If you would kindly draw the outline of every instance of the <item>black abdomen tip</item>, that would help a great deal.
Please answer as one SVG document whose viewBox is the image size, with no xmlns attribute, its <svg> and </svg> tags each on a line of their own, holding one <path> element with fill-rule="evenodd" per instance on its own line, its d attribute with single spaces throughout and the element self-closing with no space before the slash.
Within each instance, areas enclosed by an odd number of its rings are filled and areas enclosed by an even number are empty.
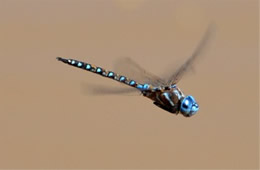
<svg viewBox="0 0 260 170">
<path fill-rule="evenodd" d="M 65 62 L 63 63 L 68 63 L 68 60 L 60 57 L 56 57 L 57 60 L 60 61 Z"/>
</svg>

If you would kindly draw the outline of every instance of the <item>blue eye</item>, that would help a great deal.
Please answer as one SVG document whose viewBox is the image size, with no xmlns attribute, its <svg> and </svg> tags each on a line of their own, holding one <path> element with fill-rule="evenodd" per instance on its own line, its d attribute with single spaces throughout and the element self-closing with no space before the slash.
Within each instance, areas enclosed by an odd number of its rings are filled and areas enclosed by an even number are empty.
<svg viewBox="0 0 260 170">
<path fill-rule="evenodd" d="M 187 109 L 188 107 L 188 105 L 184 104 L 183 103 L 183 107 Z"/>
<path fill-rule="evenodd" d="M 199 109 L 199 107 L 195 100 L 192 96 L 187 96 L 181 101 L 181 105 L 180 110 L 183 115 L 188 117 L 194 115 Z"/>
</svg>

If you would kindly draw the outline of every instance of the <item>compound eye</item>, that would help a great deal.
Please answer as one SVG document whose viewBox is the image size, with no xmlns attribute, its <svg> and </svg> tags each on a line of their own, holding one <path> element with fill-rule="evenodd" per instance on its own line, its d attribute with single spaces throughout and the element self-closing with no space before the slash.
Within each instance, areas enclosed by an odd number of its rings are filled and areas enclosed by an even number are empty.
<svg viewBox="0 0 260 170">
<path fill-rule="evenodd" d="M 180 110 L 183 115 L 188 117 L 194 115 L 199 109 L 199 107 L 195 100 L 192 96 L 186 96 L 183 100 L 181 104 Z"/>
<path fill-rule="evenodd" d="M 189 98 L 185 98 L 182 103 L 181 106 L 181 111 L 187 114 L 188 113 L 189 113 L 191 108 Z"/>
<path fill-rule="evenodd" d="M 188 108 L 189 106 L 189 100 L 186 99 L 183 104 L 183 106 L 184 108 Z"/>
</svg>

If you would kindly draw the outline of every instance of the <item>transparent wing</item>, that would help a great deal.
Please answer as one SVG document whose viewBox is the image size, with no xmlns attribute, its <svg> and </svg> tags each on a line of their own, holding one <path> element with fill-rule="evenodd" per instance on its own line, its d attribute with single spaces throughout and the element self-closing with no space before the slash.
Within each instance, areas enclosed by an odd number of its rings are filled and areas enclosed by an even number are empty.
<svg viewBox="0 0 260 170">
<path fill-rule="evenodd" d="M 150 84 L 154 86 L 164 86 L 167 84 L 164 80 L 153 74 L 148 72 L 139 65 L 136 62 L 129 58 L 122 58 L 116 61 L 114 68 L 114 71 L 125 76 L 138 82 L 139 83 L 146 83 Z"/>
<path fill-rule="evenodd" d="M 131 59 L 126 57 L 124 58 L 119 59 L 115 62 L 113 71 L 114 71 L 119 74 L 125 76 L 130 79 L 134 80 L 139 83 L 148 83 L 154 86 L 159 86 L 166 85 L 166 81 L 163 80 L 156 76 L 151 73 L 149 73 L 139 65 Z M 129 87 L 123 84 L 119 83 L 120 86 L 116 87 L 103 85 L 99 84 L 85 83 L 81 82 L 81 91 L 83 94 L 90 95 L 106 95 L 121 94 L 125 94 L 129 95 L 131 94 L 137 96 L 135 95 L 141 94 L 139 90 L 138 89 Z"/>
<path fill-rule="evenodd" d="M 213 33 L 214 33 L 215 29 L 215 25 L 214 24 L 210 24 L 207 29 L 207 30 L 199 43 L 197 47 L 193 53 L 179 69 L 177 69 L 173 75 L 171 75 L 167 84 L 170 85 L 172 85 L 178 83 L 178 82 L 188 70 L 192 68 L 193 67 L 191 67 L 195 60 L 197 60 L 198 57 L 202 55 L 202 54 L 205 50 L 210 38 L 211 38 Z"/>
<path fill-rule="evenodd" d="M 134 88 L 128 87 L 117 87 L 107 86 L 99 84 L 95 84 L 82 82 L 80 88 L 81 86 L 81 91 L 83 94 L 90 95 L 105 95 L 122 94 L 126 94 L 130 95 L 131 94 L 137 96 L 135 95 L 140 94 L 140 91 Z"/>
</svg>

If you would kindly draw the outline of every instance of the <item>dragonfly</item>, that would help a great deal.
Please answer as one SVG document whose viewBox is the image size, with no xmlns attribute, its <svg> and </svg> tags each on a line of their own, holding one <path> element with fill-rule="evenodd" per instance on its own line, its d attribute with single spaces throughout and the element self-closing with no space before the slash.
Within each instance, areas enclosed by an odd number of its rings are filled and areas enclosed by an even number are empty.
<svg viewBox="0 0 260 170">
<path fill-rule="evenodd" d="M 57 60 L 72 66 L 91 72 L 127 85 L 140 92 L 143 96 L 148 98 L 152 100 L 153 104 L 164 110 L 177 115 L 177 114 L 181 113 L 184 117 L 190 117 L 196 114 L 199 110 L 199 106 L 195 99 L 192 95 L 186 95 L 176 86 L 183 76 L 192 66 L 194 62 L 201 54 L 204 50 L 207 43 L 212 32 L 212 27 L 208 27 L 207 31 L 203 36 L 195 50 L 189 58 L 166 80 L 163 79 L 148 72 L 135 62 L 129 58 L 123 61 L 132 68 L 123 68 L 126 69 L 132 70 L 132 75 L 140 75 L 143 77 L 143 81 L 141 82 L 124 75 L 119 74 L 117 73 L 89 63 L 80 61 L 73 59 L 66 59 L 61 57 L 57 57 Z"/>
</svg>

